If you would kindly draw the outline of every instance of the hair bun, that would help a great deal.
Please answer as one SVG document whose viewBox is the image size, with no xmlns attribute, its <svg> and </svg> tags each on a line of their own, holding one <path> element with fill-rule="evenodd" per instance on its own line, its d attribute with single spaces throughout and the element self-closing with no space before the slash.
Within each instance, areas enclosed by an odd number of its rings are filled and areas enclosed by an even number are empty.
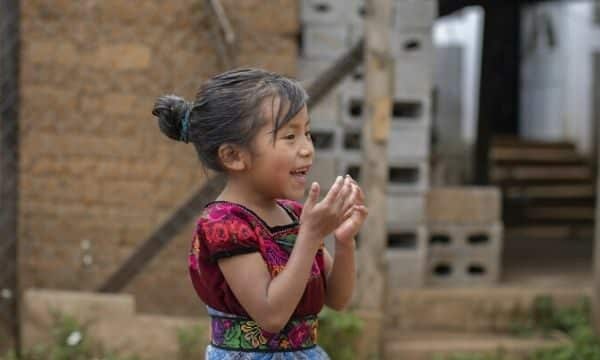
<svg viewBox="0 0 600 360">
<path fill-rule="evenodd" d="M 154 116 L 158 117 L 158 124 L 160 129 L 165 135 L 174 140 L 180 141 L 182 137 L 182 121 L 186 113 L 191 106 L 191 105 L 182 98 L 178 96 L 170 94 L 161 96 L 157 99 L 153 108 L 152 113 Z"/>
</svg>

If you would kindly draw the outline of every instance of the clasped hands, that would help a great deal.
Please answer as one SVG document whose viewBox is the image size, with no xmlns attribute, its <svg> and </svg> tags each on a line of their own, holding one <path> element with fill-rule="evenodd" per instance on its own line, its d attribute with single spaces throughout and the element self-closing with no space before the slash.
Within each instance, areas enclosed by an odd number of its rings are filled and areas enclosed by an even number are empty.
<svg viewBox="0 0 600 360">
<path fill-rule="evenodd" d="M 314 181 L 311 185 L 307 199 L 304 205 L 300 221 L 303 226 L 314 234 L 319 241 L 333 232 L 337 246 L 352 246 L 356 235 L 359 231 L 368 214 L 368 210 L 364 204 L 364 193 L 355 180 L 348 175 L 344 176 L 338 176 L 336 180 L 322 200 L 318 202 L 320 191 L 320 185 Z"/>
</svg>

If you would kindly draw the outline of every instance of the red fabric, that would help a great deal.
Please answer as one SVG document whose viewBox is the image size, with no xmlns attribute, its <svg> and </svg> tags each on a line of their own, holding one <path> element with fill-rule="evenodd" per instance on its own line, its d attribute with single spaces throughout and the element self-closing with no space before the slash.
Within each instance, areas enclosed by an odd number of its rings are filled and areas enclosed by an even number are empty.
<svg viewBox="0 0 600 360">
<path fill-rule="evenodd" d="M 218 266 L 218 259 L 253 252 L 259 252 L 273 277 L 283 270 L 289 258 L 291 249 L 286 246 L 294 241 L 299 229 L 299 219 L 303 205 L 289 200 L 281 200 L 277 202 L 290 214 L 291 224 L 283 226 L 270 227 L 252 211 L 239 204 L 227 202 L 213 202 L 208 204 L 198 220 L 189 256 L 189 271 L 194 288 L 204 303 L 217 310 L 241 316 L 249 316 L 231 290 Z M 303 295 L 293 315 L 295 317 L 317 314 L 324 306 L 326 279 L 322 249 L 317 252 L 314 260 L 310 278 Z"/>
</svg>

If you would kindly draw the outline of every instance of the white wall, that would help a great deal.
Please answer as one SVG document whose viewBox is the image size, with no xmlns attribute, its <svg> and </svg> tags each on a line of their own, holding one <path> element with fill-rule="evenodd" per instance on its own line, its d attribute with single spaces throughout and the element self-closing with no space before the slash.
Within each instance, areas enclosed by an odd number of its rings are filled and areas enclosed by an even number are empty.
<svg viewBox="0 0 600 360">
<path fill-rule="evenodd" d="M 479 87 L 481 63 L 481 47 L 483 24 L 483 9 L 479 7 L 468 7 L 456 13 L 439 19 L 435 22 L 433 34 L 434 36 L 434 45 L 441 46 L 456 45 L 464 49 L 463 57 L 464 61 L 463 68 L 463 81 L 462 112 L 462 132 L 463 139 L 467 145 L 473 144 L 476 136 L 478 114 L 479 96 Z"/>
<path fill-rule="evenodd" d="M 523 137 L 546 140 L 569 140 L 575 142 L 581 153 L 587 153 L 591 150 L 592 132 L 591 120 L 592 114 L 592 55 L 594 51 L 600 51 L 600 28 L 593 25 L 593 5 L 591 0 L 563 0 L 554 2 L 543 3 L 525 7 L 522 18 L 523 32 L 521 48 L 522 52 L 521 78 L 521 121 L 520 133 Z M 549 46 L 545 26 L 539 24 L 544 15 L 551 20 L 556 38 L 555 47 Z M 535 36 L 535 18 L 538 19 L 538 36 Z"/>
</svg>

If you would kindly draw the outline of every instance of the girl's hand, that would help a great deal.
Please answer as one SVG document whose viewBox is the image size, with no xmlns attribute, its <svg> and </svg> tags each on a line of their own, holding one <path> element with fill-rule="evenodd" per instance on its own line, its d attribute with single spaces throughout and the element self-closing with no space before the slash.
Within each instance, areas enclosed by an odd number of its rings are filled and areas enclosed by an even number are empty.
<svg viewBox="0 0 600 360">
<path fill-rule="evenodd" d="M 357 183 L 347 174 L 346 180 L 350 185 L 352 189 L 349 196 L 345 201 L 344 211 L 344 219 L 338 228 L 335 228 L 334 235 L 338 244 L 343 245 L 353 245 L 354 238 L 359 231 L 368 214 L 368 210 L 364 205 L 364 193 Z"/>
<path fill-rule="evenodd" d="M 314 238 L 316 243 L 321 244 L 323 238 L 330 234 L 346 220 L 346 215 L 350 207 L 347 199 L 352 197 L 352 185 L 340 175 L 336 180 L 323 200 L 318 203 L 320 189 L 318 183 L 314 182 L 311 186 L 309 194 L 303 208 L 302 214 L 300 219 L 301 225 L 300 231 L 307 231 L 311 232 L 311 238 Z"/>
</svg>

